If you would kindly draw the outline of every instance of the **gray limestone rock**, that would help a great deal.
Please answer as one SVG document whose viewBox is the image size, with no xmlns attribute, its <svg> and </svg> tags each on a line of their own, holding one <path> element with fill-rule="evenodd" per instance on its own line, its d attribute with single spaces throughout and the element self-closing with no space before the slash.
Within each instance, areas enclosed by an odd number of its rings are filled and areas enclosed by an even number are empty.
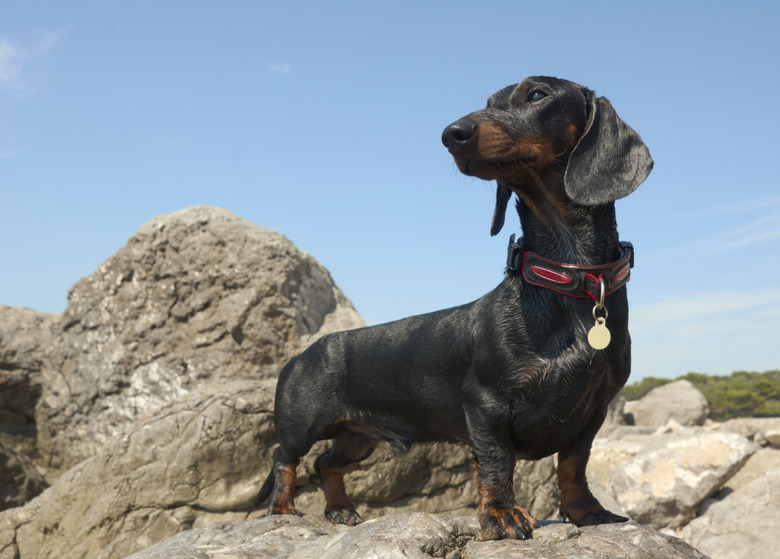
<svg viewBox="0 0 780 559">
<path fill-rule="evenodd" d="M 196 530 L 190 530 L 133 555 L 129 559 L 225 559 L 239 557 L 310 559 L 431 558 L 436 557 L 455 559 L 560 559 L 574 557 L 581 559 L 604 559 L 610 557 L 629 559 L 707 559 L 683 541 L 635 524 L 606 525 L 579 529 L 570 524 L 553 523 L 536 530 L 532 540 L 479 542 L 473 519 L 421 513 L 396 513 L 350 528 L 330 525 L 318 519 L 292 516 L 263 518 L 244 522 L 215 524 Z"/>
<path fill-rule="evenodd" d="M 678 532 L 679 536 L 717 559 L 739 559 L 775 557 L 780 549 L 780 533 L 777 529 L 777 523 L 780 518 L 780 469 L 775 469 L 758 476 L 745 486 L 740 488 L 718 501 L 711 503 L 701 516 L 693 520 Z"/>
<path fill-rule="evenodd" d="M 142 226 L 124 247 L 70 289 L 68 307 L 55 327 L 55 340 L 49 359 L 42 370 L 44 390 L 37 407 L 38 446 L 47 466 L 63 470 L 98 452 L 108 440 L 122 432 L 137 416 L 177 400 L 202 383 L 275 377 L 283 365 L 309 343 L 325 333 L 364 325 L 351 304 L 333 282 L 326 269 L 282 235 L 253 225 L 225 210 L 208 207 L 195 207 L 159 217 Z"/>
<path fill-rule="evenodd" d="M 699 390 L 695 388 L 693 384 L 686 380 L 679 380 L 655 388 L 639 400 L 627 402 L 625 406 L 625 413 L 632 416 L 635 425 L 639 426 L 662 427 L 671 419 L 683 426 L 703 425 L 709 413 L 709 407 L 706 399 Z"/>
<path fill-rule="evenodd" d="M 737 472 L 758 448 L 744 437 L 732 433 L 692 429 L 679 434 L 654 437 L 649 443 L 625 463 L 615 468 L 609 478 L 608 490 L 618 501 L 632 520 L 658 528 L 677 527 L 691 520 L 702 502 L 719 490 L 722 485 Z"/>
<path fill-rule="evenodd" d="M 41 370 L 53 340 L 52 327 L 60 315 L 39 312 L 29 309 L 11 307 L 0 305 L 0 443 L 13 450 L 34 459 L 37 455 L 35 408 L 41 393 Z"/>
</svg>

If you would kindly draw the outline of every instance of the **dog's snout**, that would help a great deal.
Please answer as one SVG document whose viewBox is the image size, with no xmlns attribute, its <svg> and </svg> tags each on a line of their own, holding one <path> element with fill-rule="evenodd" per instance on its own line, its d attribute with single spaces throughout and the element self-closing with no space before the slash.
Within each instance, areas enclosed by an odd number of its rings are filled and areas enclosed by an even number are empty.
<svg viewBox="0 0 780 559">
<path fill-rule="evenodd" d="M 459 146 L 465 145 L 474 135 L 477 129 L 477 125 L 469 119 L 463 118 L 451 124 L 445 128 L 442 134 L 442 142 L 444 146 L 450 150 Z"/>
</svg>

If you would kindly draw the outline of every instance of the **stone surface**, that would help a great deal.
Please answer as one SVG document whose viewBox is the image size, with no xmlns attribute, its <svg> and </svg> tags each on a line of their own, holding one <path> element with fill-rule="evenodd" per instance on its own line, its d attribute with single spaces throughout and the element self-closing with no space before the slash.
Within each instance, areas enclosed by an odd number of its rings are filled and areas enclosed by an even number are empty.
<svg viewBox="0 0 780 559">
<path fill-rule="evenodd" d="M 741 489 L 753 481 L 766 473 L 780 468 L 780 450 L 769 448 L 761 448 L 751 456 L 735 475 L 726 482 L 721 491 L 716 497 L 720 497 L 722 493 L 726 495 Z"/>
<path fill-rule="evenodd" d="M 216 521 L 233 521 L 263 515 L 263 511 L 248 512 L 254 497 L 270 468 L 271 451 L 274 444 L 273 415 L 274 380 L 209 383 L 176 402 L 139 418 L 125 433 L 108 441 L 99 452 L 63 474 L 51 487 L 27 505 L 0 513 L 0 558 L 40 559 L 89 557 L 97 559 L 120 558 L 184 530 Z M 389 445 L 383 445 L 367 461 L 345 474 L 345 484 L 364 518 L 369 519 L 400 509 L 475 515 L 476 493 L 472 460 L 467 448 L 456 445 L 419 445 L 398 456 Z M 519 462 L 516 471 L 516 493 L 519 501 L 540 519 L 556 518 L 559 501 L 553 458 L 533 462 Z M 295 504 L 314 517 L 320 518 L 325 507 L 322 491 L 312 479 L 313 459 L 326 446 L 323 442 L 299 465 L 299 493 Z"/>
<path fill-rule="evenodd" d="M 52 341 L 51 328 L 60 315 L 37 312 L 30 309 L 9 307 L 0 304 L 0 443 L 13 450 L 33 458 L 37 457 L 37 451 L 35 417 L 35 407 L 41 393 L 41 370 Z"/>
<path fill-rule="evenodd" d="M 596 437 L 606 437 L 617 431 L 626 424 L 625 406 L 627 402 L 622 389 L 612 401 L 609 406 L 607 415 L 603 424 Z"/>
<path fill-rule="evenodd" d="M 776 434 L 780 432 L 780 418 L 739 418 L 729 420 L 721 424 L 721 429 L 737 433 L 763 446 L 769 445 L 780 446 L 780 441 L 777 440 Z"/>
<path fill-rule="evenodd" d="M 0 444 L 0 511 L 10 508 L 21 506 L 39 494 L 47 487 L 47 483 L 28 458 Z"/>
<path fill-rule="evenodd" d="M 359 465 L 346 468 L 345 485 L 349 496 L 364 519 L 373 519 L 401 508 L 405 510 L 456 515 L 475 514 L 478 496 L 474 480 L 474 468 L 470 450 L 466 446 L 452 444 L 416 445 L 407 452 L 398 455 L 388 443 L 380 443 L 375 452 Z M 558 489 L 554 457 L 536 461 L 518 461 L 515 470 L 515 495 L 518 502 L 536 518 L 548 520 L 559 519 L 560 493 Z M 299 491 L 295 505 L 307 513 L 321 514 L 325 507 L 324 495 L 314 475 L 314 460 L 330 443 L 323 442 L 318 444 L 303 460 L 298 469 Z"/>
<path fill-rule="evenodd" d="M 684 426 L 702 425 L 707 417 L 709 411 L 707 402 L 703 395 L 688 380 L 680 380 L 655 388 L 639 400 L 627 402 L 625 406 L 625 413 L 632 416 L 634 424 L 638 426 L 663 427 L 671 419 Z"/>
<path fill-rule="evenodd" d="M 142 414 L 177 400 L 203 382 L 222 382 L 233 379 L 274 377 L 285 363 L 311 341 L 325 333 L 364 325 L 351 304 L 335 285 L 326 269 L 280 234 L 257 227 L 227 211 L 209 207 L 194 207 L 156 218 L 141 227 L 124 247 L 70 289 L 68 307 L 54 329 L 55 338 L 50 358 L 42 369 L 44 390 L 36 411 L 39 449 L 48 467 L 63 470 L 90 456 Z"/>
<path fill-rule="evenodd" d="M 172 404 L 140 419 L 125 433 L 107 442 L 99 453 L 66 472 L 52 486 L 26 505 L 0 513 L 0 558 L 43 559 L 88 557 L 94 559 L 122 557 L 198 524 L 225 518 L 233 520 L 244 518 L 263 478 L 262 466 L 268 448 L 273 444 L 272 409 L 274 382 L 267 380 L 212 383 Z"/>
<path fill-rule="evenodd" d="M 613 471 L 608 482 L 608 490 L 619 502 L 632 520 L 658 528 L 681 526 L 692 518 L 700 504 L 714 493 L 740 469 L 757 447 L 745 438 L 733 433 L 693 429 L 682 434 L 656 437 L 630 460 Z"/>
<path fill-rule="evenodd" d="M 649 436 L 639 438 L 614 440 L 598 438 L 594 441 L 588 465 L 588 471 L 602 488 L 607 488 L 609 479 L 614 470 L 626 463 L 639 453 L 651 440 Z"/>
<path fill-rule="evenodd" d="M 214 524 L 197 530 L 190 530 L 133 555 L 129 559 L 191 559 L 199 558 L 224 559 L 240 557 L 307 559 L 429 558 L 437 557 L 473 559 L 558 558 L 604 559 L 608 557 L 654 559 L 658 558 L 699 559 L 707 558 L 682 541 L 635 524 L 609 525 L 579 529 L 570 524 L 558 523 L 547 525 L 535 531 L 533 540 L 486 542 L 477 541 L 476 526 L 472 518 L 459 518 L 421 513 L 395 513 L 352 528 L 330 525 L 321 520 L 309 517 L 271 517 L 237 523 Z"/>
<path fill-rule="evenodd" d="M 750 559 L 776 557 L 780 546 L 780 532 L 776 529 L 780 517 L 780 468 L 759 475 L 748 484 L 709 506 L 704 513 L 679 531 L 678 535 L 715 559 Z"/>
</svg>

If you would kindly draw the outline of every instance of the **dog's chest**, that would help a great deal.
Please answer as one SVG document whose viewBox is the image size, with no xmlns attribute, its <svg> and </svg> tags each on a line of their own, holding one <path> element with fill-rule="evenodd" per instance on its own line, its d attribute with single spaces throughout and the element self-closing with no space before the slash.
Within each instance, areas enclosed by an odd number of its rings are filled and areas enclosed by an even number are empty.
<svg viewBox="0 0 780 559">
<path fill-rule="evenodd" d="M 584 351 L 574 355 L 568 355 L 541 363 L 533 370 L 527 371 L 511 398 L 511 425 L 514 444 L 519 455 L 524 458 L 536 459 L 553 454 L 570 442 L 608 405 L 609 395 L 613 390 L 609 360 L 593 351 Z"/>
</svg>

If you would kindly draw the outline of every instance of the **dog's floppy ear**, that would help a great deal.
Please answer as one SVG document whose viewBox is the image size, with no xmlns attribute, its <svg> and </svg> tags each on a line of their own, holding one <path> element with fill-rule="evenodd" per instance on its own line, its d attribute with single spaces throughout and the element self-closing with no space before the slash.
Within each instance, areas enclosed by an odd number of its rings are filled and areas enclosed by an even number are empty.
<svg viewBox="0 0 780 559">
<path fill-rule="evenodd" d="M 496 202 L 490 232 L 492 236 L 494 236 L 499 233 L 503 226 L 505 219 L 505 214 L 507 206 L 513 192 L 508 188 L 498 183 L 496 194 Z"/>
<path fill-rule="evenodd" d="M 597 205 L 611 202 L 626 196 L 635 190 L 647 177 L 654 165 L 648 149 L 638 134 L 619 117 L 609 101 L 602 97 L 597 98 L 591 97 L 590 116 L 584 132 L 570 156 L 564 179 L 566 193 L 573 201 L 585 205 Z"/>
</svg>

